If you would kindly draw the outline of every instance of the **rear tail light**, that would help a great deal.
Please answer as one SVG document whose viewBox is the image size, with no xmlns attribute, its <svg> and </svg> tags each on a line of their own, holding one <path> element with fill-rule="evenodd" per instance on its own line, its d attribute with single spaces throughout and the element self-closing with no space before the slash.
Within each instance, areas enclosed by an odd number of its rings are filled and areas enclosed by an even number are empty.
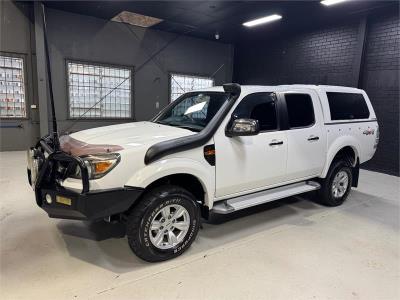
<svg viewBox="0 0 400 300">
<path fill-rule="evenodd" d="M 378 145 L 380 136 L 379 127 L 378 125 L 376 131 L 376 136 L 375 140 L 374 149 L 376 149 Z"/>
</svg>

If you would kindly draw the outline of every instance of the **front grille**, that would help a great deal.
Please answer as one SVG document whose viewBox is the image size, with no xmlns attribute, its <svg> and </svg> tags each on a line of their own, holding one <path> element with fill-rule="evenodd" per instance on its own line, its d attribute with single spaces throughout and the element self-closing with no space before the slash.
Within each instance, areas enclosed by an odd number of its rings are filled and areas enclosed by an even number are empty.
<svg viewBox="0 0 400 300">
<path fill-rule="evenodd" d="M 75 162 L 61 161 L 57 161 L 56 163 L 55 176 L 56 180 L 60 180 L 62 181 L 74 174 L 76 171 L 77 165 Z"/>
</svg>

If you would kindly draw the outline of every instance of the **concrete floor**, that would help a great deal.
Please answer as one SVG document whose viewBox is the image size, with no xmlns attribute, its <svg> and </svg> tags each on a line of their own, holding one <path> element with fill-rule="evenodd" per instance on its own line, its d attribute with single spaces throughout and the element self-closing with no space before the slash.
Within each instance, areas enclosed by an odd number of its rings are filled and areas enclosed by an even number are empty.
<svg viewBox="0 0 400 300">
<path fill-rule="evenodd" d="M 183 255 L 177 259 L 163 263 L 151 264 L 141 261 L 131 253 L 125 238 L 118 238 L 122 228 L 101 222 L 93 224 L 75 221 L 49 219 L 45 213 L 36 206 L 33 193 L 28 185 L 25 174 L 25 152 L 4 152 L 0 154 L 1 228 L 1 248 L 0 299 L 7 299 L 255 299 L 400 299 L 399 178 L 367 171 L 361 171 L 359 188 L 353 191 L 345 204 L 337 208 L 326 208 L 302 198 L 290 198 L 256 208 L 223 220 L 217 219 L 204 225 L 192 247 Z"/>
</svg>

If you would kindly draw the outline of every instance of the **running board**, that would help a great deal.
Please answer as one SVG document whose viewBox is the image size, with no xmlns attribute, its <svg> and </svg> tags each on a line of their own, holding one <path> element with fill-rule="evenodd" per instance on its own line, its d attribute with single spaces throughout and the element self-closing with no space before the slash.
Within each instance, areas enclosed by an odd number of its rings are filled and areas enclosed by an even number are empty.
<svg viewBox="0 0 400 300">
<path fill-rule="evenodd" d="M 245 195 L 218 202 L 214 205 L 211 211 L 217 214 L 228 214 L 240 210 L 265 203 L 284 198 L 315 190 L 317 190 L 321 187 L 320 184 L 314 181 L 306 181 L 304 182 L 292 184 L 263 191 Z"/>
</svg>

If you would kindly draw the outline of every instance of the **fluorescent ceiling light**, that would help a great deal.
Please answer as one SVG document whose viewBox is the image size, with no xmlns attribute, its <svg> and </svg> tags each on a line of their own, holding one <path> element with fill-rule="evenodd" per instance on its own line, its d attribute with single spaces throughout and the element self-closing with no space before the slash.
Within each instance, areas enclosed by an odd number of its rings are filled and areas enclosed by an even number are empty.
<svg viewBox="0 0 400 300">
<path fill-rule="evenodd" d="M 243 23 L 243 25 L 247 27 L 251 27 L 266 23 L 281 19 L 283 17 L 280 15 L 274 14 L 269 16 L 268 16 L 253 20 Z"/>
<path fill-rule="evenodd" d="M 347 0 L 324 0 L 320 2 L 322 4 L 326 6 L 328 6 L 344 2 L 349 1 Z"/>
<path fill-rule="evenodd" d="M 122 12 L 115 16 L 111 19 L 112 21 L 126 23 L 137 26 L 144 27 L 150 27 L 155 25 L 163 21 L 162 19 L 157 18 L 143 15 L 127 11 L 122 11 Z"/>
</svg>

